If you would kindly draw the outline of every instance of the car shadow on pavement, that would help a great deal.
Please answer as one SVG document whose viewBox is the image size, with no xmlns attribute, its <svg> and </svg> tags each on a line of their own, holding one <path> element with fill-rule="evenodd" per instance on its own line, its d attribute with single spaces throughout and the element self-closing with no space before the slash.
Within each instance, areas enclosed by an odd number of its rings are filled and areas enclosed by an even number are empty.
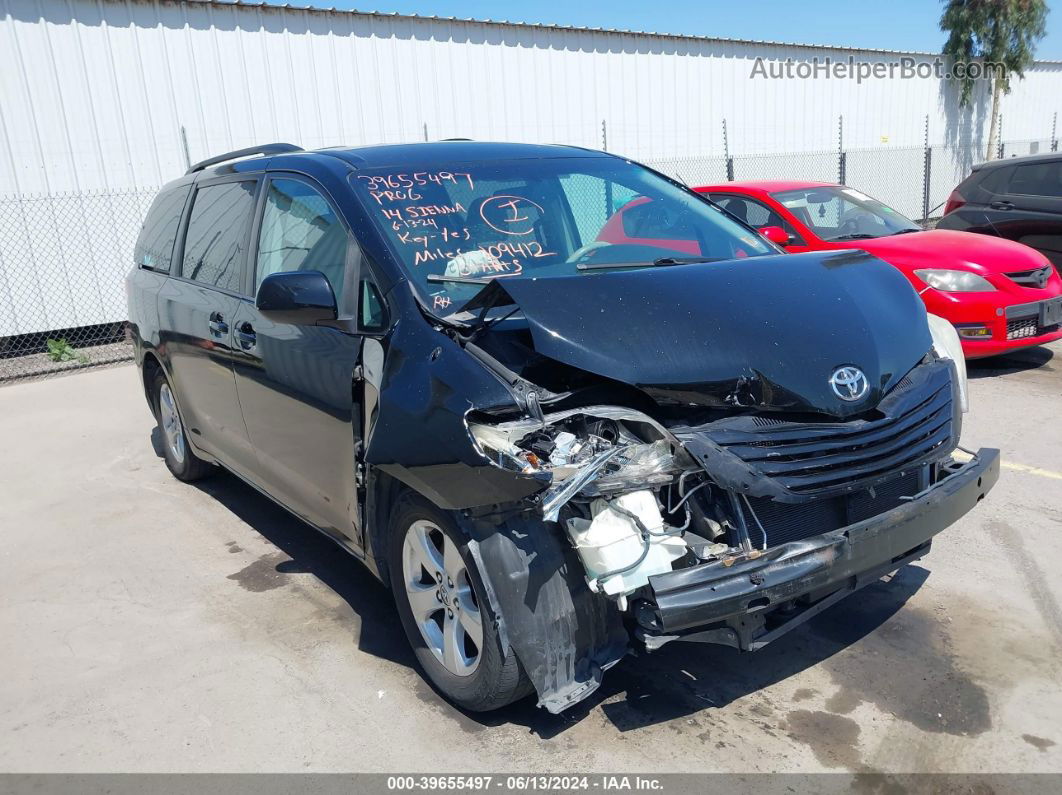
<svg viewBox="0 0 1062 795">
<path fill-rule="evenodd" d="M 1041 346 L 1020 350 L 1009 354 L 979 359 L 967 360 L 967 367 L 968 377 L 972 379 L 984 378 L 1037 369 L 1052 370 L 1050 363 L 1054 357 L 1054 352 L 1049 348 Z"/>
<path fill-rule="evenodd" d="M 928 577 L 928 570 L 911 564 L 886 581 L 871 584 L 755 654 L 743 654 L 729 648 L 705 644 L 672 642 L 655 653 L 627 657 L 605 674 L 602 685 L 590 698 L 555 716 L 536 706 L 534 697 L 491 713 L 472 713 L 454 708 L 425 683 L 417 685 L 416 697 L 431 704 L 469 732 L 502 725 L 519 725 L 545 740 L 558 736 L 599 709 L 619 731 L 628 731 L 723 708 L 736 701 L 819 664 L 873 632 L 903 608 Z M 358 560 L 233 475 L 223 471 L 195 484 L 290 558 L 275 565 L 282 574 L 311 574 L 342 598 L 355 614 L 340 617 L 359 623 L 358 648 L 362 651 L 420 672 L 400 625 L 390 594 Z M 161 439 L 157 428 L 152 431 L 152 443 L 161 458 Z"/>
<path fill-rule="evenodd" d="M 353 617 L 345 610 L 337 614 L 337 620 L 353 624 L 360 651 L 415 669 L 415 659 L 403 633 L 390 593 L 358 559 L 232 474 L 220 469 L 215 476 L 192 484 L 220 503 L 289 558 L 275 563 L 275 572 L 285 576 L 312 575 L 338 595 L 353 610 Z M 156 426 L 151 433 L 151 441 L 157 455 L 162 456 L 161 434 Z"/>
</svg>

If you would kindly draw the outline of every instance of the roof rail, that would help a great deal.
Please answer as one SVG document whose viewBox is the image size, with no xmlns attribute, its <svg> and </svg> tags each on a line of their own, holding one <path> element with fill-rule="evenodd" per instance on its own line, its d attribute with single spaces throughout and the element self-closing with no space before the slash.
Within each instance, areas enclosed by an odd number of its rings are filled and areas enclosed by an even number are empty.
<svg viewBox="0 0 1062 795">
<path fill-rule="evenodd" d="M 286 143 L 271 143 L 237 150 L 203 160 L 194 164 L 187 170 L 186 175 L 201 171 L 210 166 L 230 160 L 253 155 L 269 155 L 304 151 L 302 147 Z"/>
</svg>

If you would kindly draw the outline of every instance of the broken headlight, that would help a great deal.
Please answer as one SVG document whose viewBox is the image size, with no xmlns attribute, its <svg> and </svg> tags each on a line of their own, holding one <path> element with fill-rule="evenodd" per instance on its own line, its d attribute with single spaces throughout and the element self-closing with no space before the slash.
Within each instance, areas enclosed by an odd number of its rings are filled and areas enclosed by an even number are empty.
<svg viewBox="0 0 1062 795">
<path fill-rule="evenodd" d="M 544 422 L 529 419 L 493 424 L 469 422 L 469 431 L 479 450 L 497 466 L 526 474 L 546 472 L 552 476 L 552 483 L 543 496 L 543 512 L 546 520 L 555 520 L 561 506 L 574 496 L 591 497 L 660 486 L 672 482 L 678 474 L 694 466 L 688 456 L 660 425 L 642 413 L 620 407 L 594 406 L 545 415 Z"/>
<path fill-rule="evenodd" d="M 951 359 L 954 364 L 955 376 L 957 380 L 961 409 L 963 413 L 968 412 L 968 389 L 965 356 L 956 329 L 950 322 L 929 312 L 927 319 L 932 340 L 934 350 L 940 358 Z"/>
</svg>

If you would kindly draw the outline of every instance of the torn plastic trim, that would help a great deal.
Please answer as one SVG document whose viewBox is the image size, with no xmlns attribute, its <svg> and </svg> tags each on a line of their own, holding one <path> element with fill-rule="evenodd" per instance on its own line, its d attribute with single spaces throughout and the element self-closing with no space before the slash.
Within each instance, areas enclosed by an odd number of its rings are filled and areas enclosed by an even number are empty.
<svg viewBox="0 0 1062 795">
<path fill-rule="evenodd" d="M 620 454 L 630 449 L 631 446 L 616 446 L 599 454 L 577 474 L 571 477 L 557 486 L 546 490 L 546 494 L 541 506 L 543 517 L 546 521 L 554 522 L 558 520 L 560 508 L 594 479 L 606 465 L 610 461 Z"/>
<path fill-rule="evenodd" d="M 460 515 L 455 519 L 470 539 L 468 547 L 476 563 L 503 642 L 513 650 L 538 693 L 538 704 L 555 715 L 591 695 L 601 684 L 603 673 L 627 654 L 630 639 L 615 603 L 590 592 L 583 578 L 576 553 L 558 534 L 543 532 L 541 520 L 518 515 L 499 521 L 496 516 L 473 517 Z"/>
</svg>

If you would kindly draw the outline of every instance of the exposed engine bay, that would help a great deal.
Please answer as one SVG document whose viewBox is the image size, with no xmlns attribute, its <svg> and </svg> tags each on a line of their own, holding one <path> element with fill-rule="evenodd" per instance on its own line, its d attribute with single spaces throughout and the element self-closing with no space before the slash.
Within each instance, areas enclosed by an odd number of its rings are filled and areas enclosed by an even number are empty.
<svg viewBox="0 0 1062 795">
<path fill-rule="evenodd" d="M 596 406 L 545 416 L 546 424 L 522 420 L 492 426 L 473 424 L 469 427 L 481 450 L 498 465 L 526 473 L 549 472 L 554 480 L 541 499 L 542 517 L 562 525 L 584 564 L 590 589 L 621 600 L 647 583 L 650 575 L 672 570 L 677 561 L 711 560 L 728 551 L 722 522 L 713 517 L 707 476 L 666 429 L 645 415 L 618 407 Z"/>
</svg>

